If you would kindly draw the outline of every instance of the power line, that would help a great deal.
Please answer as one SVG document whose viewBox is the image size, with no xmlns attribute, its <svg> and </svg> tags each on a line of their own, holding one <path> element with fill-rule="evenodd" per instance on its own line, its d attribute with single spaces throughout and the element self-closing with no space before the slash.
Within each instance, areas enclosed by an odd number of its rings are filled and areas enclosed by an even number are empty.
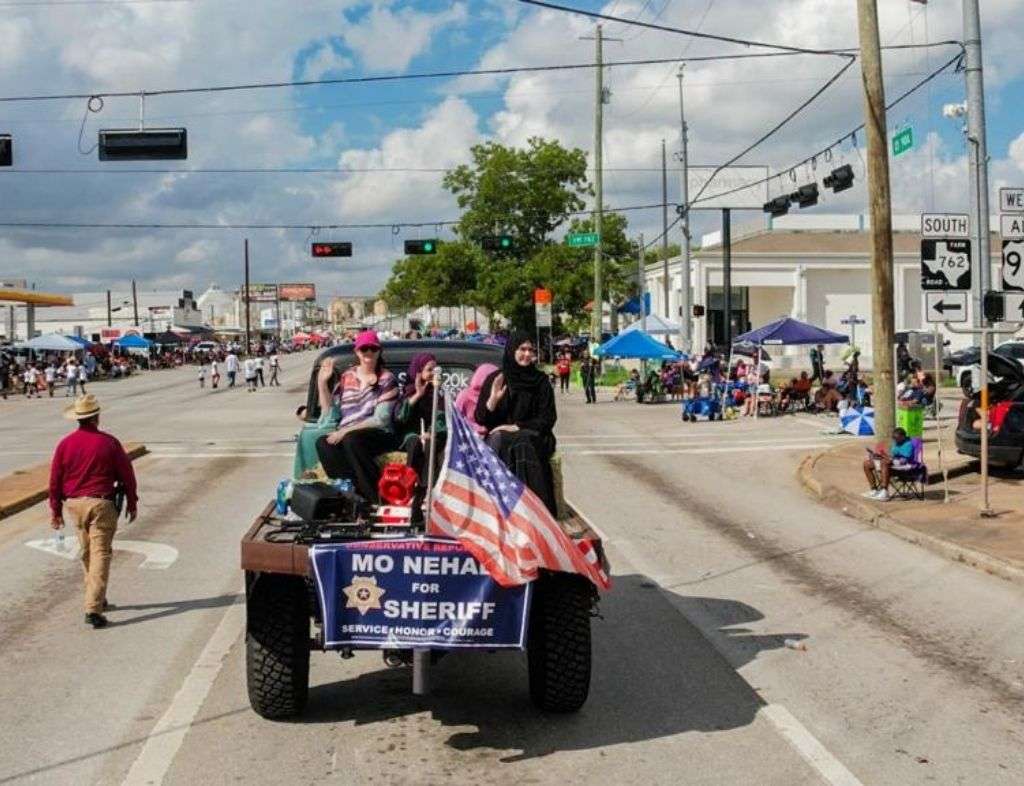
<svg viewBox="0 0 1024 786">
<path fill-rule="evenodd" d="M 349 229 L 353 230 L 418 228 L 454 226 L 461 222 L 457 219 L 442 220 L 336 224 L 311 222 L 283 224 L 227 223 L 205 224 L 126 222 L 28 222 L 6 221 L 0 222 L 0 227 L 38 229 L 148 229 L 193 230 L 332 230 Z M 606 208 L 610 212 L 630 212 L 661 209 L 662 203 Z M 565 218 L 591 215 L 592 210 L 580 210 L 566 213 Z"/>
<path fill-rule="evenodd" d="M 631 19 L 560 5 L 542 0 L 517 0 L 521 3 L 610 22 L 615 22 L 704 39 L 749 46 L 753 46 L 794 53 L 835 56 L 841 54 L 835 50 L 826 50 L 805 48 L 707 33 L 648 22 Z"/>
<path fill-rule="evenodd" d="M 887 104 L 887 111 L 900 103 L 921 88 L 929 83 L 950 67 L 961 62 L 964 54 L 961 46 L 961 52 Z M 792 171 L 817 159 L 849 139 L 855 139 L 856 134 L 865 128 L 862 123 L 844 134 L 834 142 L 789 167 L 779 170 L 781 172 Z M 745 185 L 698 199 L 694 199 L 689 202 L 691 206 L 699 203 L 721 198 L 769 182 L 780 175 L 776 174 Z"/>
<path fill-rule="evenodd" d="M 486 69 L 466 69 L 446 71 L 400 74 L 254 83 L 155 90 L 103 91 L 85 93 L 47 94 L 0 97 L 0 103 L 29 102 L 86 99 L 94 98 L 147 97 L 207 93 L 214 93 L 346 84 L 365 84 L 430 79 L 442 79 L 467 76 L 498 76 L 522 73 L 553 72 L 595 69 L 597 64 L 591 62 L 569 64 L 513 67 Z M 777 51 L 777 52 L 716 55 L 685 58 L 652 58 L 605 62 L 603 67 L 610 68 L 686 62 L 701 62 L 739 60 L 809 54 L 801 51 Z"/>
<path fill-rule="evenodd" d="M 183 3 L 191 3 L 197 0 L 0 0 L 0 7 L 17 7 L 28 8 L 35 7 L 68 6 L 117 5 L 137 5 Z"/>
</svg>

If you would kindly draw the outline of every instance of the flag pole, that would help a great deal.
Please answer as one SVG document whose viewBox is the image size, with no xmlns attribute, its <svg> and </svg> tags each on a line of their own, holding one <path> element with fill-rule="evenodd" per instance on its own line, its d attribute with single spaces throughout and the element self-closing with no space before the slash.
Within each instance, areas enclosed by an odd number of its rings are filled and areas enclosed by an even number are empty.
<svg viewBox="0 0 1024 786">
<path fill-rule="evenodd" d="M 429 521 L 432 510 L 433 495 L 436 472 L 436 432 L 439 396 L 439 390 L 441 378 L 441 366 L 435 366 L 432 383 L 432 395 L 431 420 L 429 433 L 428 454 L 428 473 L 425 522 Z"/>
</svg>

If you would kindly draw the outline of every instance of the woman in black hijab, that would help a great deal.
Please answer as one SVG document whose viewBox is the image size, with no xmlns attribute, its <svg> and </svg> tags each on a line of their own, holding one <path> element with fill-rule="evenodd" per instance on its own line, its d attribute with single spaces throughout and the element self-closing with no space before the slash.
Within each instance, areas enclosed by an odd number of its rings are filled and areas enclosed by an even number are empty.
<svg viewBox="0 0 1024 786">
<path fill-rule="evenodd" d="M 489 430 L 487 441 L 515 475 L 537 494 L 553 515 L 557 515 L 550 460 L 556 446 L 553 428 L 557 418 L 553 389 L 550 380 L 536 365 L 537 357 L 534 342 L 527 333 L 515 333 L 505 346 L 502 369 L 488 377 L 481 390 L 475 414 L 476 422 Z"/>
</svg>

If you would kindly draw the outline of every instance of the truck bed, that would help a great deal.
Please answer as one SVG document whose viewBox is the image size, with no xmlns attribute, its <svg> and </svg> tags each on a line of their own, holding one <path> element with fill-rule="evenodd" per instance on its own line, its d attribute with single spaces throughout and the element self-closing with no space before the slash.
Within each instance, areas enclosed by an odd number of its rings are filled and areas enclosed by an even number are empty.
<svg viewBox="0 0 1024 786">
<path fill-rule="evenodd" d="M 256 519 L 243 537 L 241 543 L 241 568 L 245 571 L 306 576 L 310 574 L 308 545 L 286 541 L 290 533 L 282 532 L 284 521 L 275 514 L 275 506 L 271 501 Z M 602 562 L 608 568 L 599 535 L 570 507 L 566 506 L 566 514 L 558 523 L 566 534 L 574 540 L 586 539 L 594 542 Z M 277 536 L 283 539 L 275 542 Z"/>
</svg>

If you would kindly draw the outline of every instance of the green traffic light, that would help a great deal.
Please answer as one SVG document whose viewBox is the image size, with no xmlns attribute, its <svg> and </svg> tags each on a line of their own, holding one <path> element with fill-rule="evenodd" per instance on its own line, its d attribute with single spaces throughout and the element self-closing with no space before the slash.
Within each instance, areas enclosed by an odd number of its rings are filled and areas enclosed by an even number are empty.
<svg viewBox="0 0 1024 786">
<path fill-rule="evenodd" d="M 425 252 L 429 253 L 434 251 L 434 247 L 433 243 L 429 242 L 425 242 L 423 247 Z"/>
<path fill-rule="evenodd" d="M 507 237 L 501 237 L 501 248 L 507 249 L 511 247 L 512 243 L 511 238 Z"/>
</svg>

